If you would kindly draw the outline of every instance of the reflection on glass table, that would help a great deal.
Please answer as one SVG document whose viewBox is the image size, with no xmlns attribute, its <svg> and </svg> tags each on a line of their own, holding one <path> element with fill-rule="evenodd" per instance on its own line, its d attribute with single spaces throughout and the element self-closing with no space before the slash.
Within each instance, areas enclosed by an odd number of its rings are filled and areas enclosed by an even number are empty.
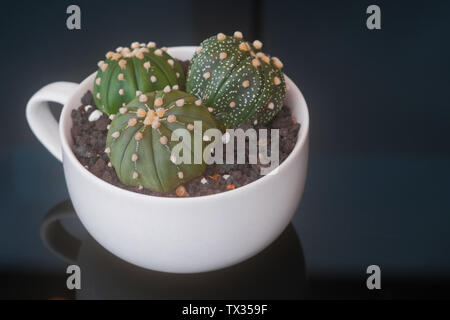
<svg viewBox="0 0 450 320">
<path fill-rule="evenodd" d="M 62 220 L 72 219 L 71 226 L 82 227 L 69 200 L 56 205 L 46 216 L 41 225 L 41 237 L 48 249 L 69 264 L 77 264 L 81 270 L 81 289 L 76 291 L 76 299 L 298 299 L 304 297 L 306 290 L 306 277 L 305 266 L 302 248 L 294 227 L 290 224 L 278 239 L 262 252 L 255 256 L 237 265 L 211 272 L 191 274 L 180 274 L 166 273 L 148 270 L 132 265 L 118 258 L 99 245 L 87 232 L 83 232 L 84 236 L 79 238 L 73 235 L 63 227 Z"/>
</svg>

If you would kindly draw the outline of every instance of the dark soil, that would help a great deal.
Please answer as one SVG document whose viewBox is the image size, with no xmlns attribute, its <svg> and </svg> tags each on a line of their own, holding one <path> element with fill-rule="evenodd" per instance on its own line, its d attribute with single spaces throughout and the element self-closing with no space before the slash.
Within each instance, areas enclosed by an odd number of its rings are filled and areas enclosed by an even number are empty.
<svg viewBox="0 0 450 320">
<path fill-rule="evenodd" d="M 120 182 L 113 168 L 108 166 L 109 161 L 108 157 L 104 152 L 108 125 L 110 121 L 107 116 L 103 115 L 97 120 L 92 122 L 88 120 L 89 115 L 96 109 L 91 92 L 87 92 L 83 97 L 79 108 L 72 111 L 73 126 L 71 130 L 74 143 L 72 148 L 74 153 L 83 166 L 96 176 L 114 185 L 131 191 L 151 195 L 170 197 L 176 197 L 175 191 L 171 193 L 160 193 L 145 189 L 139 190 L 135 187 L 129 187 Z M 263 177 L 260 173 L 260 164 L 213 164 L 208 165 L 204 175 L 185 183 L 184 186 L 189 196 L 193 197 L 213 194 L 227 191 L 243 186 Z M 281 164 L 291 152 L 295 146 L 300 125 L 294 121 L 289 108 L 284 106 L 272 122 L 265 126 L 253 126 L 257 130 L 263 128 L 271 129 L 275 128 L 279 129 L 280 137 L 279 141 L 280 145 L 279 155 Z M 270 151 L 270 134 L 267 141 Z M 85 111 L 85 105 L 93 106 Z M 241 126 L 244 130 L 252 126 Z"/>
</svg>

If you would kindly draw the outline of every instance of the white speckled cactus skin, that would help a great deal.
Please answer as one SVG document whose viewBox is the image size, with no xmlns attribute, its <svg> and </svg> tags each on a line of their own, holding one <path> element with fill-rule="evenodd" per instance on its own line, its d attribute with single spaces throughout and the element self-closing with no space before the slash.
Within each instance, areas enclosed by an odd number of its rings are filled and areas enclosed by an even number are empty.
<svg viewBox="0 0 450 320">
<path fill-rule="evenodd" d="M 194 143 L 194 121 L 202 121 L 202 133 L 210 128 L 216 128 L 216 122 L 205 106 L 201 105 L 199 98 L 179 90 L 171 90 L 168 85 L 163 91 L 156 91 L 140 95 L 124 107 L 120 108 L 118 114 L 112 116 L 113 120 L 108 131 L 105 151 L 108 155 L 120 181 L 126 185 L 140 188 L 144 187 L 159 192 L 169 192 L 181 184 L 202 174 L 206 167 L 203 159 L 198 163 L 185 163 L 177 164 L 171 152 L 174 146 L 180 142 L 170 140 L 173 131 L 180 128 L 187 129 L 191 136 L 191 145 L 186 145 L 193 157 Z"/>
<path fill-rule="evenodd" d="M 187 81 L 187 91 L 201 98 L 203 102 L 210 110 L 220 124 L 227 128 L 235 127 L 245 123 L 265 124 L 272 120 L 283 105 L 286 89 L 284 77 L 281 71 L 282 63 L 278 58 L 268 56 L 261 52 L 262 43 L 257 40 L 250 44 L 244 41 L 240 32 L 236 32 L 233 36 L 226 36 L 220 32 L 217 36 L 211 37 L 202 42 L 201 46 L 192 59 Z"/>
<path fill-rule="evenodd" d="M 150 92 L 157 90 L 161 90 L 168 85 L 177 87 L 184 91 L 185 77 L 182 68 L 179 63 L 162 49 L 157 49 L 154 41 L 147 44 L 135 42 L 131 44 L 131 49 L 127 47 L 120 47 L 116 49 L 116 53 L 111 51 L 106 54 L 106 60 L 98 63 L 99 69 L 94 84 L 94 100 L 99 110 L 108 115 L 117 113 L 118 109 L 126 104 L 136 97 L 139 93 Z"/>
</svg>

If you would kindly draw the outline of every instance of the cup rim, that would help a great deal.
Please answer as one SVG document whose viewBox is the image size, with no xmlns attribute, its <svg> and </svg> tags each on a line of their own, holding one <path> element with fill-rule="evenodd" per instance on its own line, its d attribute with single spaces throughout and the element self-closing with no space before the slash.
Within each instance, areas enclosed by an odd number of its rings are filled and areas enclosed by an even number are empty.
<svg viewBox="0 0 450 320">
<path fill-rule="evenodd" d="M 274 175 L 266 175 L 250 183 L 236 189 L 209 195 L 205 195 L 192 197 L 165 197 L 143 194 L 124 189 L 103 180 L 86 169 L 76 157 L 66 135 L 66 131 L 70 134 L 71 130 L 66 130 L 65 124 L 72 125 L 71 112 L 74 108 L 69 108 L 69 105 L 72 101 L 74 96 L 83 95 L 85 92 L 87 84 L 94 78 L 97 70 L 83 80 L 79 85 L 77 89 L 71 96 L 64 105 L 61 112 L 59 122 L 59 132 L 63 153 L 63 163 L 68 160 L 71 161 L 78 170 L 78 173 L 83 175 L 91 181 L 113 192 L 145 201 L 144 199 L 162 201 L 173 201 L 196 202 L 206 199 L 216 199 L 232 197 L 238 192 L 244 192 L 253 188 L 262 183 L 270 183 L 271 179 Z M 277 176 L 294 160 L 295 156 L 304 148 L 309 132 L 309 113 L 307 105 L 303 95 L 297 86 L 287 75 L 283 73 L 289 89 L 295 92 L 296 107 L 301 109 L 304 114 L 304 118 L 301 124 L 298 137 L 294 148 L 284 161 L 275 169 L 278 170 Z M 168 48 L 169 53 L 176 56 L 176 52 L 184 52 L 189 51 L 193 52 L 199 47 L 195 46 L 176 46 Z M 286 104 L 292 111 L 294 107 Z M 69 116 L 69 121 L 63 121 Z M 88 87 L 87 90 L 92 90 Z"/>
</svg>

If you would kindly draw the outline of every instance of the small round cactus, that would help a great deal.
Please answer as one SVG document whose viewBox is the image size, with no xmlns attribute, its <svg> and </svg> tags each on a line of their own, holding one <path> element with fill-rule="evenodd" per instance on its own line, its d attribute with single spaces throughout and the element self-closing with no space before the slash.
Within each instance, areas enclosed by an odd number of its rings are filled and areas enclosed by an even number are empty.
<svg viewBox="0 0 450 320">
<path fill-rule="evenodd" d="M 185 77 L 182 68 L 179 63 L 162 49 L 157 49 L 154 41 L 147 44 L 135 42 L 131 44 L 131 49 L 127 47 L 118 47 L 115 52 L 110 51 L 106 55 L 106 60 L 98 63 L 99 68 L 94 85 L 94 100 L 99 110 L 109 115 L 117 113 L 118 109 L 126 104 L 142 92 L 151 92 L 157 90 L 162 90 L 166 85 L 184 90 Z"/>
<path fill-rule="evenodd" d="M 179 90 L 171 90 L 168 85 L 163 91 L 156 91 L 151 93 L 141 94 L 124 107 L 119 108 L 119 113 L 110 116 L 113 120 L 109 127 L 105 151 L 108 155 L 120 181 L 126 185 L 140 188 L 144 187 L 159 192 L 170 192 L 179 185 L 202 174 L 206 167 L 202 155 L 194 155 L 194 121 L 202 121 L 201 138 L 207 129 L 216 127 L 215 120 L 198 98 Z M 179 143 L 184 143 L 189 151 L 192 161 L 188 163 L 178 163 L 176 155 L 172 154 L 173 148 Z M 191 143 L 183 141 L 171 141 L 172 132 L 179 128 L 186 129 L 186 133 L 191 135 Z M 198 164 L 194 161 L 194 157 L 201 158 Z M 206 143 L 202 141 L 202 149 Z"/>
<path fill-rule="evenodd" d="M 202 42 L 201 46 L 193 56 L 187 80 L 187 91 L 200 97 L 205 105 L 210 108 L 217 121 L 227 128 L 235 127 L 245 123 L 265 124 L 272 120 L 283 105 L 286 89 L 284 77 L 281 71 L 282 65 L 281 61 L 275 57 L 271 58 L 261 51 L 262 43 L 256 40 L 251 44 L 243 40 L 242 32 L 235 32 L 234 36 L 227 36 L 221 33 L 216 36 L 211 37 Z"/>
</svg>

